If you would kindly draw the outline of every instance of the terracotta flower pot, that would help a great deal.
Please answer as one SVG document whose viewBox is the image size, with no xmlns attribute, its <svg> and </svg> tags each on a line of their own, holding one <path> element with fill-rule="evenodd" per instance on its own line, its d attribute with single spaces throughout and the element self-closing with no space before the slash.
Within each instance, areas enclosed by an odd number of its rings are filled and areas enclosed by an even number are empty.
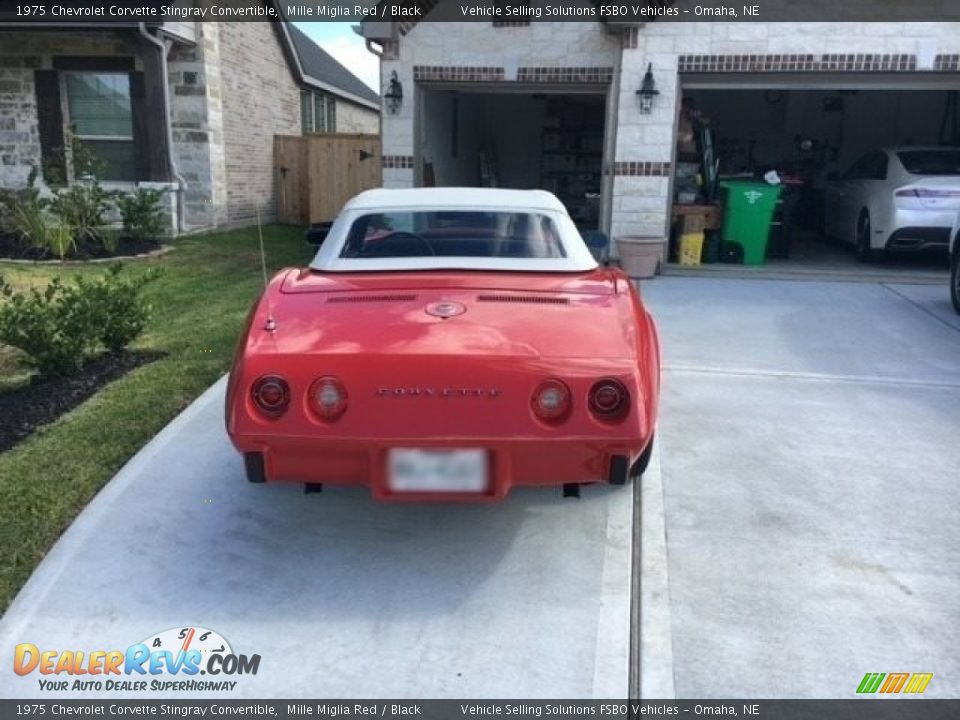
<svg viewBox="0 0 960 720">
<path fill-rule="evenodd" d="M 623 236 L 617 238 L 617 246 L 622 269 L 632 278 L 642 279 L 654 277 L 662 258 L 664 243 L 664 238 L 653 236 Z"/>
</svg>

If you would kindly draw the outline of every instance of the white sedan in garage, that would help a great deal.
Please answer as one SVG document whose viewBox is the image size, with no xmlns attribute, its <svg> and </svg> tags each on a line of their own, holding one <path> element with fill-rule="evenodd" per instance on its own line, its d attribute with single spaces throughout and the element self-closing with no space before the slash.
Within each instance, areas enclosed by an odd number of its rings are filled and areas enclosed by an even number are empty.
<svg viewBox="0 0 960 720">
<path fill-rule="evenodd" d="M 951 236 L 950 231 L 960 209 L 960 148 L 929 147 L 901 147 L 876 150 L 863 156 L 842 176 L 832 177 L 825 191 L 824 234 L 855 245 L 860 258 L 866 261 L 887 250 L 919 250 L 938 247 L 947 249 Z"/>
</svg>

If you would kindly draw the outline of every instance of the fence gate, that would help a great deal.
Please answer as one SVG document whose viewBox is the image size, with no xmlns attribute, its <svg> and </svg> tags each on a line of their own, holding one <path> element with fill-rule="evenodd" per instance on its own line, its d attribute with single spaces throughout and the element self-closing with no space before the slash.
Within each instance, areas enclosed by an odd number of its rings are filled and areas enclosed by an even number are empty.
<svg viewBox="0 0 960 720">
<path fill-rule="evenodd" d="M 316 134 L 304 136 L 275 136 L 275 148 L 278 182 L 278 219 L 282 222 L 301 225 L 332 220 L 346 201 L 363 190 L 381 186 L 381 145 L 379 136 L 366 134 Z"/>
</svg>

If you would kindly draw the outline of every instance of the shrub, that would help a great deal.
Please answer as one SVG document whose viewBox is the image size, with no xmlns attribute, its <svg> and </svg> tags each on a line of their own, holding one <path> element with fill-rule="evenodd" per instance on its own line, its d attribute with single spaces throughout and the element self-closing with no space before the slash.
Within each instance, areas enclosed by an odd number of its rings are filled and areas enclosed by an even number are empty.
<svg viewBox="0 0 960 720">
<path fill-rule="evenodd" d="M 98 241 L 98 229 L 105 224 L 103 218 L 108 208 L 108 194 L 96 180 L 77 183 L 68 188 L 56 191 L 50 203 L 51 210 L 60 220 L 62 224 L 73 228 L 76 242 Z"/>
<path fill-rule="evenodd" d="M 121 195 L 117 198 L 116 203 L 122 218 L 124 230 L 138 240 L 152 239 L 160 234 L 164 226 L 164 221 L 161 209 L 161 202 L 166 191 L 162 189 L 139 188 L 134 192 Z"/>
<path fill-rule="evenodd" d="M 75 233 L 72 227 L 62 223 L 57 224 L 51 223 L 46 230 L 46 248 L 62 260 L 71 251 L 76 249 Z"/>
<path fill-rule="evenodd" d="M 66 223 L 54 221 L 47 212 L 49 201 L 41 197 L 39 188 L 36 187 L 37 171 L 34 167 L 30 173 L 26 188 L 17 191 L 9 190 L 0 191 L 0 209 L 4 226 L 13 232 L 22 243 L 37 249 L 47 251 L 62 259 L 72 250 L 76 248 L 73 229 Z"/>
<path fill-rule="evenodd" d="M 14 229 L 21 239 L 34 248 L 46 251 L 62 259 L 76 248 L 74 229 L 63 223 L 56 222 L 42 211 L 26 206 L 21 206 L 14 210 Z"/>
<path fill-rule="evenodd" d="M 43 376 L 71 374 L 80 368 L 89 355 L 101 345 L 111 352 L 118 353 L 141 334 L 149 317 L 150 307 L 142 295 L 143 288 L 161 275 L 157 269 L 126 279 L 121 278 L 122 266 L 116 265 L 99 278 L 88 280 L 78 276 L 69 285 L 55 277 L 45 289 L 31 288 L 25 291 L 16 291 L 0 277 L 0 285 L 0 342 L 22 350 L 27 356 L 27 364 Z"/>
<path fill-rule="evenodd" d="M 119 246 L 120 238 L 120 231 L 118 227 L 114 225 L 105 225 L 96 229 L 96 233 L 101 245 L 105 251 L 111 254 L 115 254 Z"/>
<path fill-rule="evenodd" d="M 26 188 L 18 189 L 0 188 L 0 227 L 7 229 L 13 229 L 13 211 L 20 204 L 29 200 L 31 196 L 39 202 L 39 190 L 36 186 L 37 171 L 34 166 L 29 174 Z"/>
<path fill-rule="evenodd" d="M 50 220 L 41 208 L 35 205 L 23 203 L 14 206 L 10 212 L 11 227 L 22 243 L 41 249 L 48 249 L 51 224 Z"/>
<path fill-rule="evenodd" d="M 23 351 L 27 356 L 27 364 L 43 375 L 66 375 L 77 370 L 89 352 L 96 335 L 93 320 L 87 313 L 87 304 L 76 290 L 63 284 L 59 278 L 55 278 L 43 291 L 33 287 L 24 292 L 17 292 L 0 277 L 0 294 L 5 300 L 0 306 L 0 341 Z"/>
<path fill-rule="evenodd" d="M 0 230 L 10 231 L 13 229 L 12 218 L 12 212 L 18 200 L 16 191 L 4 188 L 0 188 Z"/>
<path fill-rule="evenodd" d="M 123 265 L 118 264 L 111 267 L 106 274 L 92 282 L 79 277 L 76 280 L 78 290 L 90 316 L 94 319 L 97 330 L 96 340 L 112 353 L 119 353 L 141 334 L 149 318 L 150 308 L 142 294 L 145 287 L 160 276 L 160 270 L 154 269 L 135 277 L 122 278 Z"/>
<path fill-rule="evenodd" d="M 29 174 L 26 188 L 19 190 L 0 190 L 0 206 L 4 226 L 13 231 L 21 240 L 39 248 L 47 248 L 47 238 L 50 222 L 45 213 L 48 201 L 40 197 L 40 191 L 36 184 L 38 173 L 34 167 Z"/>
</svg>

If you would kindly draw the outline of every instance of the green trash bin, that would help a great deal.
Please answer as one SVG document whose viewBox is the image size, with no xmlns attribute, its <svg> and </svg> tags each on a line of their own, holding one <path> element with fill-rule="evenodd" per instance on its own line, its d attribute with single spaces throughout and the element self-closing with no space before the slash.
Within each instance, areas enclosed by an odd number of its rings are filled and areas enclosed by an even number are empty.
<svg viewBox="0 0 960 720">
<path fill-rule="evenodd" d="M 724 196 L 724 217 L 722 227 L 722 238 L 724 242 L 738 243 L 742 248 L 744 264 L 762 264 L 765 259 L 768 240 L 773 216 L 781 191 L 781 186 L 750 180 L 727 180 L 719 183 Z"/>
</svg>

